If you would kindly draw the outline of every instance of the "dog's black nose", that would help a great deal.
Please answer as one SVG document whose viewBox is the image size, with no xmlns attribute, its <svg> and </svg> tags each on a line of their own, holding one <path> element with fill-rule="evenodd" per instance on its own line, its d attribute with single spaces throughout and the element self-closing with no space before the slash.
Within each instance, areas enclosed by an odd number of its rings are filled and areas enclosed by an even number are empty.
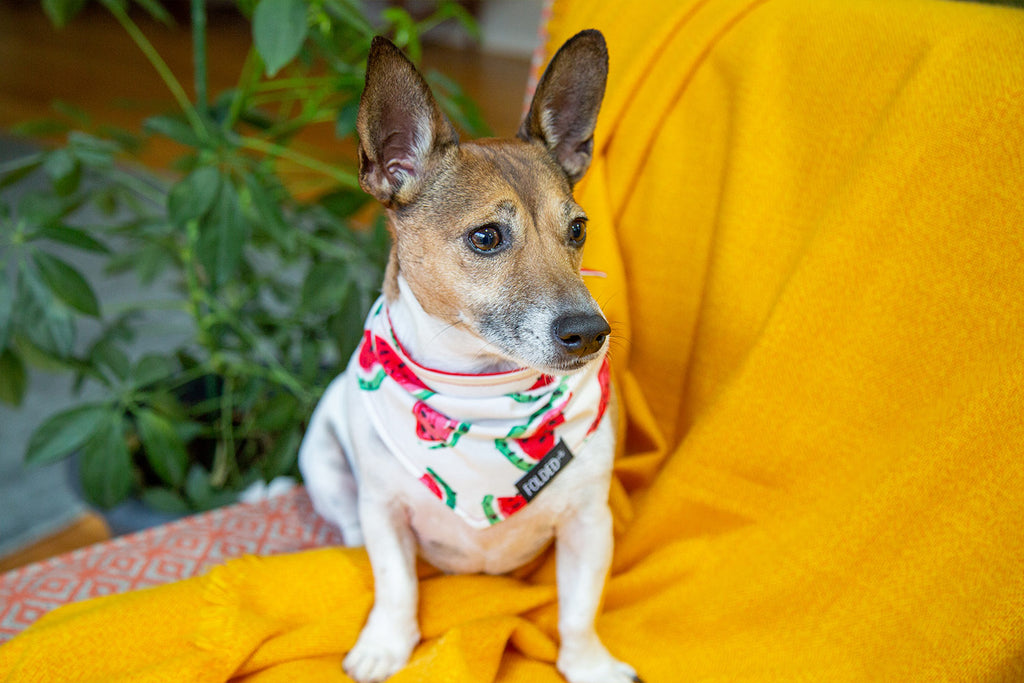
<svg viewBox="0 0 1024 683">
<path fill-rule="evenodd" d="M 611 331 L 608 323 L 601 314 L 588 313 L 584 314 L 570 314 L 559 317 L 552 324 L 552 332 L 558 343 L 570 354 L 582 357 L 598 351 Z"/>
</svg>

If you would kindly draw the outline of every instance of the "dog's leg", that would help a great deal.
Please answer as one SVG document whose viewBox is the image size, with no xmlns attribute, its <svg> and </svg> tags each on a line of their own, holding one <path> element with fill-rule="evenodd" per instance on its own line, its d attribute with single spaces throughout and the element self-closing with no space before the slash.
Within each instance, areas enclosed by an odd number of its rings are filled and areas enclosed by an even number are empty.
<svg viewBox="0 0 1024 683">
<path fill-rule="evenodd" d="M 415 568 L 416 544 L 404 512 L 397 505 L 361 500 L 360 510 L 368 555 L 373 570 L 375 602 L 357 642 L 344 661 L 344 671 L 358 683 L 374 683 L 386 679 L 404 666 L 420 637 L 417 618 L 418 598 L 418 581 Z"/>
<path fill-rule="evenodd" d="M 343 373 L 329 385 L 313 413 L 299 450 L 298 460 L 301 473 L 314 508 L 319 515 L 337 525 L 341 532 L 345 546 L 351 547 L 364 545 L 358 510 L 358 493 L 356 479 L 346 455 L 342 437 L 344 425 L 337 421 L 347 419 L 345 380 Z"/>
<path fill-rule="evenodd" d="M 564 520 L 559 526 L 556 539 L 557 583 L 559 599 L 559 627 L 561 643 L 557 664 L 558 669 L 570 683 L 635 683 L 640 681 L 632 667 L 614 658 L 607 650 L 596 633 L 594 624 L 611 561 L 613 541 L 611 512 L 602 499 L 588 504 Z"/>
</svg>

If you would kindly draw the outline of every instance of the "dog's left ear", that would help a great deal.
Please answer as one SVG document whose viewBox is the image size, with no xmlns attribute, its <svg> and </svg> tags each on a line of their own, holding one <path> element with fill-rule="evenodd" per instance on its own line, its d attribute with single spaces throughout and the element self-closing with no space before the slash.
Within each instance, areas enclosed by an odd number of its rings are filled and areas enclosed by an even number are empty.
<svg viewBox="0 0 1024 683">
<path fill-rule="evenodd" d="M 590 165 L 593 152 L 593 135 L 606 83 L 608 68 L 608 54 L 604 37 L 599 31 L 591 29 L 579 33 L 567 41 L 557 52 L 545 71 L 538 85 L 528 113 L 516 136 L 528 142 L 539 142 L 551 153 L 573 185 L 583 177 Z"/>
<path fill-rule="evenodd" d="M 373 39 L 368 59 L 365 84 L 357 117 L 357 129 L 359 137 L 359 180 L 362 188 L 387 206 L 409 202 L 415 196 L 430 164 L 458 142 L 457 133 L 434 99 L 427 84 L 414 66 L 395 45 L 385 38 L 378 36 Z"/>
</svg>

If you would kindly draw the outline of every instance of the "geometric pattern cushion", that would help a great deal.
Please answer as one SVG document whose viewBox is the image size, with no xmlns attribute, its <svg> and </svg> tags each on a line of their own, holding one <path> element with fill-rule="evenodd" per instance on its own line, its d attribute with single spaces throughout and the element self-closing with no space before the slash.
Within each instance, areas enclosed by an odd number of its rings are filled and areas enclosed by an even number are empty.
<svg viewBox="0 0 1024 683">
<path fill-rule="evenodd" d="M 6 642 L 46 613 L 67 603 L 159 585 L 203 574 L 211 567 L 246 554 L 262 556 L 292 552 L 341 543 L 340 533 L 314 512 L 304 488 L 298 487 L 280 496 L 252 504 L 241 503 L 121 537 L 11 571 L 0 576 L 0 643 Z"/>
</svg>

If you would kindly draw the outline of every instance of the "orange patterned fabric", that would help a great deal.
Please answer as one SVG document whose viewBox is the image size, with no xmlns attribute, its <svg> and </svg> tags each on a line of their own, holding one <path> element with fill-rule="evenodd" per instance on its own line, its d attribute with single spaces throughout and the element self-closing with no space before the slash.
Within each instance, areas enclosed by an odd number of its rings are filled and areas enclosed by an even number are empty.
<svg viewBox="0 0 1024 683">
<path fill-rule="evenodd" d="M 341 538 L 336 529 L 317 516 L 303 490 L 296 489 L 286 494 L 257 504 L 243 504 L 221 509 L 95 545 L 0 575 L 0 643 L 10 639 L 50 611 L 64 604 L 151 587 L 200 575 L 226 560 L 244 555 L 274 555 L 341 543 Z"/>
</svg>

